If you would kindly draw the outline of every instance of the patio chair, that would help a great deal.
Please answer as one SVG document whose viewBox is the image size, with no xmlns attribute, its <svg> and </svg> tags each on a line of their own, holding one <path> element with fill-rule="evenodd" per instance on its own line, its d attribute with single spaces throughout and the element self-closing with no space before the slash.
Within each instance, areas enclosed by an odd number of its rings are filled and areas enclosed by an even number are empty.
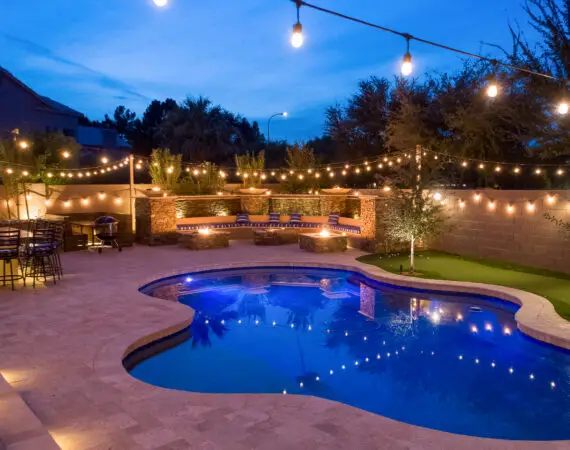
<svg viewBox="0 0 570 450">
<path fill-rule="evenodd" d="M 51 227 L 46 228 L 35 228 L 32 232 L 32 237 L 27 246 L 25 254 L 26 258 L 26 271 L 25 275 L 32 277 L 32 285 L 35 289 L 36 280 L 41 279 L 46 283 L 51 276 L 54 284 L 56 284 L 56 277 L 60 276 L 58 267 L 58 263 L 56 253 L 57 246 L 55 229 Z"/>
<path fill-rule="evenodd" d="M 3 262 L 3 272 L 1 277 L 4 287 L 9 280 L 13 291 L 15 288 L 15 281 L 22 279 L 25 287 L 25 276 L 23 267 L 20 257 L 20 230 L 16 229 L 11 229 L 7 230 L 0 230 L 0 257 Z M 13 263 L 15 261 L 18 263 L 20 274 L 18 274 L 18 268 L 14 269 Z M 7 270 L 9 266 L 10 271 Z"/>
</svg>

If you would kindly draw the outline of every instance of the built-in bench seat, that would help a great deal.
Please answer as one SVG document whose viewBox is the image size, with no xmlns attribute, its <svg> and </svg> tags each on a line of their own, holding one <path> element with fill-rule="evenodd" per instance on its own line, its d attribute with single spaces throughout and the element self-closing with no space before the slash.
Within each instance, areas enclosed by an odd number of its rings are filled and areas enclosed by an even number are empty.
<svg viewBox="0 0 570 450">
<path fill-rule="evenodd" d="M 299 223 L 290 223 L 290 216 L 281 216 L 279 222 L 269 222 L 269 216 L 254 215 L 250 215 L 247 222 L 236 223 L 237 216 L 205 217 L 178 219 L 176 228 L 180 231 L 192 231 L 205 227 L 217 229 L 250 228 L 268 228 L 275 227 L 294 228 L 311 230 L 325 227 L 333 231 L 342 232 L 349 234 L 359 235 L 361 234 L 360 220 L 340 217 L 337 224 L 329 224 L 329 217 L 321 216 L 302 216 Z"/>
</svg>

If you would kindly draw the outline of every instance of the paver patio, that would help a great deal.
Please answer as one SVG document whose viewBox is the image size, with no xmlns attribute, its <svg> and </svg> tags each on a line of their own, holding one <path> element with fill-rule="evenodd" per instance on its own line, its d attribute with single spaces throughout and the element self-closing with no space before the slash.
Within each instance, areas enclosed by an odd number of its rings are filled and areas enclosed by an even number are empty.
<svg viewBox="0 0 570 450">
<path fill-rule="evenodd" d="M 435 449 L 482 448 L 505 449 L 536 448 L 562 449 L 570 447 L 568 442 L 533 443 L 498 441 L 454 435 L 404 424 L 345 405 L 313 397 L 286 395 L 213 395 L 174 391 L 148 385 L 129 376 L 122 367 L 121 358 L 128 346 L 138 339 L 190 319 L 192 311 L 184 305 L 148 297 L 137 291 L 144 282 L 168 275 L 224 263 L 332 263 L 371 269 L 353 259 L 363 254 L 352 249 L 343 254 L 322 255 L 300 251 L 296 245 L 276 247 L 256 247 L 250 242 L 236 241 L 230 248 L 196 253 L 179 247 L 137 247 L 121 252 L 109 251 L 102 254 L 74 253 L 62 255 L 67 276 L 56 286 L 34 290 L 0 290 L 0 372 L 27 404 L 58 444 L 63 449 L 267 449 Z M 0 437 L 8 449 L 39 448 L 30 445 L 35 435 L 25 430 L 10 431 L 8 426 Z M 0 423 L 8 424 L 11 411 L 1 405 L 5 395 L 0 388 Z"/>
</svg>

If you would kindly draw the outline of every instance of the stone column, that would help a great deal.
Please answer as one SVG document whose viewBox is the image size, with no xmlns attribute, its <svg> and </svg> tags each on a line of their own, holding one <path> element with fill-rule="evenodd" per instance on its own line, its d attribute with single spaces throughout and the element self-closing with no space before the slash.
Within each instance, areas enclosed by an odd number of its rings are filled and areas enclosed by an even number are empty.
<svg viewBox="0 0 570 450">
<path fill-rule="evenodd" d="M 251 215 L 269 215 L 269 204 L 270 196 L 263 194 L 250 194 L 252 195 L 245 194 L 241 194 L 241 202 L 242 212 L 246 212 Z"/>
<path fill-rule="evenodd" d="M 361 237 L 368 239 L 375 239 L 376 235 L 376 231 L 377 217 L 376 207 L 377 199 L 374 197 L 360 197 L 360 211 L 361 233 Z"/>
<path fill-rule="evenodd" d="M 176 225 L 176 197 L 160 197 L 158 198 L 137 198 L 135 207 L 136 215 L 136 232 L 137 242 L 144 243 L 149 245 L 172 244 L 177 244 L 178 235 Z"/>
</svg>

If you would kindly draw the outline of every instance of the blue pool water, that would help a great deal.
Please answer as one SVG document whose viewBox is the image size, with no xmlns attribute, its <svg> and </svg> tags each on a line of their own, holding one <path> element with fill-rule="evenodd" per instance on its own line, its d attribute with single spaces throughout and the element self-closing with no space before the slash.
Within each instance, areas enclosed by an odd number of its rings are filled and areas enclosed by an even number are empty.
<svg viewBox="0 0 570 450">
<path fill-rule="evenodd" d="M 196 314 L 185 342 L 142 361 L 131 370 L 132 376 L 154 385 L 175 389 L 208 393 L 262 393 L 312 395 L 340 402 L 407 423 L 455 433 L 494 438 L 536 440 L 570 439 L 570 352 L 546 345 L 527 337 L 518 331 L 513 317 L 518 307 L 498 300 L 477 296 L 410 290 L 374 282 L 358 274 L 343 271 L 299 268 L 261 268 L 200 273 L 162 280 L 143 287 L 143 292 L 160 298 L 177 299 L 195 310 Z"/>
</svg>

